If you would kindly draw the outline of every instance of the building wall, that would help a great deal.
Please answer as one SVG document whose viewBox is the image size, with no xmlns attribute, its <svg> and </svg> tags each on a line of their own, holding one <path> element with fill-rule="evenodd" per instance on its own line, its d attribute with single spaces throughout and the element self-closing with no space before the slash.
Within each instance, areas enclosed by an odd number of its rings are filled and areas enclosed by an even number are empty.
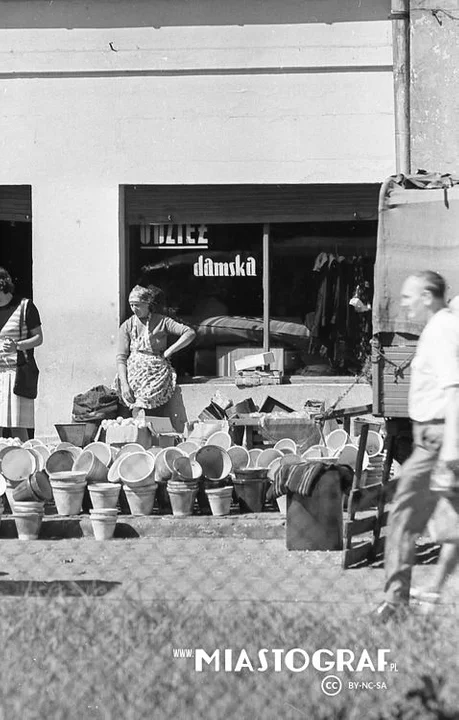
<svg viewBox="0 0 459 720">
<path fill-rule="evenodd" d="M 110 383 L 115 370 L 114 346 L 119 318 L 120 253 L 119 186 L 125 184 L 313 183 L 378 183 L 394 171 L 392 60 L 388 1 L 362 4 L 352 0 L 330 3 L 308 3 L 286 0 L 280 14 L 278 2 L 154 2 L 116 2 L 116 12 L 101 0 L 78 5 L 63 1 L 52 15 L 49 2 L 12 2 L 2 8 L 0 36 L 0 185 L 28 184 L 32 185 L 34 278 L 34 296 L 42 315 L 46 342 L 37 354 L 42 371 L 37 431 L 48 431 L 53 422 L 68 420 L 73 395 L 99 382 Z"/>
<path fill-rule="evenodd" d="M 459 107 L 459 0 L 449 0 L 439 3 L 432 0 L 411 0 L 411 127 L 412 149 L 412 170 L 423 169 L 457 175 L 459 171 L 459 133 L 458 129 Z M 432 13 L 440 6 L 445 12 Z"/>
</svg>

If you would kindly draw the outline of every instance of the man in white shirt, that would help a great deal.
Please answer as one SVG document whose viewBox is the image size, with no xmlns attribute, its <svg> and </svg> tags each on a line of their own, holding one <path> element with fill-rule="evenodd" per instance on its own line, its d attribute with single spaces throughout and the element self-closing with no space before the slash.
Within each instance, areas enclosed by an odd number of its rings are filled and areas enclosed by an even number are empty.
<svg viewBox="0 0 459 720">
<path fill-rule="evenodd" d="M 459 320 L 448 308 L 445 298 L 446 282 L 437 272 L 424 271 L 407 278 L 401 291 L 401 304 L 411 320 L 426 323 L 417 345 L 416 354 L 411 366 L 411 379 L 408 404 L 410 417 L 413 422 L 414 450 L 402 468 L 388 524 L 385 553 L 385 600 L 375 611 L 376 617 L 383 622 L 400 617 L 409 604 L 412 567 L 414 561 L 416 537 L 424 530 L 435 508 L 437 497 L 430 489 L 430 475 L 438 460 L 457 472 L 459 468 Z"/>
</svg>

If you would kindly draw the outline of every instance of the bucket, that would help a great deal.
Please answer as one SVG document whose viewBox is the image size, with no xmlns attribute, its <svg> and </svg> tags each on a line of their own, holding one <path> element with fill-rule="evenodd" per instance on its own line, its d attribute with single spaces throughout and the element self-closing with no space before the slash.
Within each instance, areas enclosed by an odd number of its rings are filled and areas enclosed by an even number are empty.
<svg viewBox="0 0 459 720">
<path fill-rule="evenodd" d="M 114 461 L 110 467 L 108 471 L 107 478 L 108 482 L 112 483 L 116 483 L 120 481 L 119 468 L 121 462 L 125 456 L 120 453 Z"/>
<path fill-rule="evenodd" d="M 23 513 L 15 514 L 14 517 L 19 540 L 37 540 L 42 521 L 42 515 L 33 511 L 32 513 Z"/>
<path fill-rule="evenodd" d="M 345 430 L 341 429 L 336 429 L 326 436 L 325 441 L 327 446 L 333 453 L 343 448 L 349 441 L 349 435 Z"/>
<path fill-rule="evenodd" d="M 118 468 L 119 478 L 124 485 L 135 487 L 150 486 L 154 483 L 155 458 L 150 454 L 144 451 L 123 455 Z"/>
<path fill-rule="evenodd" d="M 96 514 L 91 514 L 91 522 L 94 535 L 94 538 L 99 541 L 112 539 L 113 537 L 116 525 L 117 519 L 116 515 Z"/>
<path fill-rule="evenodd" d="M 33 455 L 26 449 L 13 446 L 10 451 L 3 455 L 1 462 L 1 467 L 2 475 L 8 480 L 15 482 L 28 477 L 35 471 L 36 464 Z"/>
<path fill-rule="evenodd" d="M 173 464 L 176 459 L 180 457 L 184 457 L 185 453 L 175 447 L 164 448 L 156 457 L 155 472 L 155 477 L 157 481 L 166 481 L 171 478 L 173 471 Z"/>
<path fill-rule="evenodd" d="M 69 423 L 65 424 L 55 424 L 55 427 L 61 441 L 64 442 L 68 442 L 77 447 L 82 448 L 89 443 L 93 441 L 98 429 L 99 423 Z"/>
<path fill-rule="evenodd" d="M 188 457 L 179 457 L 174 460 L 172 480 L 180 480 L 184 482 L 188 482 L 197 481 L 202 475 L 202 467 L 196 460 L 192 460 Z M 168 487 L 169 485 L 171 481 L 168 481 Z"/>
<path fill-rule="evenodd" d="M 41 471 L 45 469 L 45 460 L 43 456 L 43 455 L 36 451 L 36 449 L 32 447 L 28 450 L 33 457 L 35 461 L 35 471 Z"/>
<path fill-rule="evenodd" d="M 92 483 L 88 488 L 92 504 L 94 509 L 107 508 L 115 509 L 117 505 L 121 487 L 119 484 L 107 483 Z"/>
<path fill-rule="evenodd" d="M 90 450 L 85 449 L 75 461 L 72 469 L 78 472 L 79 471 L 86 473 L 86 480 L 88 483 L 93 482 L 103 482 L 107 480 L 108 472 L 107 466 Z"/>
<path fill-rule="evenodd" d="M 200 448 L 196 455 L 196 459 L 202 467 L 203 473 L 204 476 L 212 480 L 219 480 L 227 477 L 232 470 L 232 464 L 231 459 L 226 450 L 218 446 L 212 445 L 205 445 L 204 447 Z"/>
<path fill-rule="evenodd" d="M 256 468 L 252 470 L 248 469 L 236 472 L 233 482 L 241 512 L 261 512 L 264 504 L 269 483 L 267 475 L 267 469 L 263 468 Z"/>
<path fill-rule="evenodd" d="M 149 485 L 140 487 L 128 486 L 124 486 L 125 495 L 132 515 L 152 515 L 157 487 L 155 481 Z"/>
<path fill-rule="evenodd" d="M 191 453 L 195 452 L 199 449 L 199 445 L 196 443 L 192 441 L 186 441 L 179 443 L 176 447 L 176 449 L 178 449 L 185 453 L 186 455 L 190 455 Z"/>
<path fill-rule="evenodd" d="M 274 445 L 274 449 L 282 451 L 284 453 L 288 452 L 289 453 L 294 453 L 296 454 L 298 450 L 296 442 L 290 438 L 282 438 Z"/>
<path fill-rule="evenodd" d="M 15 507 L 14 514 L 20 514 L 37 513 L 43 516 L 44 514 L 44 502 L 38 501 L 15 501 L 14 505 Z"/>
<path fill-rule="evenodd" d="M 381 455 L 383 450 L 384 445 L 384 441 L 382 436 L 377 432 L 370 430 L 369 429 L 365 448 L 370 458 Z"/>
<path fill-rule="evenodd" d="M 81 512 L 83 499 L 86 485 L 83 483 L 61 482 L 51 480 L 51 484 L 55 503 L 58 515 L 65 516 L 77 515 Z"/>
<path fill-rule="evenodd" d="M 228 450 L 232 443 L 231 437 L 228 432 L 224 431 L 219 431 L 210 435 L 206 441 L 205 445 L 211 445 L 223 448 L 224 450 Z"/>
<path fill-rule="evenodd" d="M 237 445 L 233 445 L 227 451 L 232 463 L 233 470 L 242 469 L 249 466 L 250 458 L 249 453 L 246 448 Z"/>
<path fill-rule="evenodd" d="M 257 468 L 268 468 L 269 466 L 275 459 L 283 457 L 283 453 L 279 450 L 273 448 L 269 448 L 262 451 L 257 460 Z"/>
<path fill-rule="evenodd" d="M 54 451 L 49 456 L 46 461 L 45 466 L 47 473 L 50 475 L 56 472 L 67 471 L 71 470 L 75 461 L 75 457 L 68 447 L 63 449 Z"/>
<path fill-rule="evenodd" d="M 195 501 L 199 490 L 196 488 L 189 489 L 184 482 L 184 489 L 172 488 L 168 487 L 168 491 L 172 508 L 173 515 L 177 517 L 183 517 L 192 515 Z"/>
<path fill-rule="evenodd" d="M 146 451 L 144 447 L 139 443 L 131 442 L 133 443 L 126 443 L 120 448 L 118 453 L 118 457 L 127 454 L 131 454 L 135 452 L 141 452 L 145 453 Z"/>
<path fill-rule="evenodd" d="M 42 501 L 51 500 L 53 496 L 50 482 L 47 476 L 44 472 L 40 472 L 20 482 L 13 490 L 13 498 L 14 502 L 21 501 Z"/>
<path fill-rule="evenodd" d="M 233 490 L 233 486 L 220 488 L 210 489 L 205 490 L 211 508 L 212 514 L 216 516 L 221 516 L 228 515 L 230 512 Z"/>
<path fill-rule="evenodd" d="M 325 457 L 330 457 L 332 451 L 326 446 L 317 444 L 308 448 L 302 455 L 302 459 L 307 460 L 314 460 L 321 459 Z"/>
<path fill-rule="evenodd" d="M 99 441 L 90 443 L 86 446 L 85 451 L 91 451 L 95 457 L 96 457 L 108 468 L 112 461 L 112 455 L 110 445 Z"/>
<path fill-rule="evenodd" d="M 248 467 L 253 468 L 257 466 L 257 464 L 258 458 L 262 451 L 260 448 L 254 448 L 249 450 L 248 449 L 249 457 L 249 463 Z"/>
</svg>

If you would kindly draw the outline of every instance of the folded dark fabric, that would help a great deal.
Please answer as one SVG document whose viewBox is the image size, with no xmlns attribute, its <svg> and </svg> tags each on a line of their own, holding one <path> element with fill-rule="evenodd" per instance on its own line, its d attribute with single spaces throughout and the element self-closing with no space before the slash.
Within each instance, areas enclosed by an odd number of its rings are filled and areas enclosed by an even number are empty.
<svg viewBox="0 0 459 720">
<path fill-rule="evenodd" d="M 346 465 L 337 464 L 333 461 L 314 461 L 298 461 L 298 463 L 279 467 L 275 474 L 272 488 L 274 497 L 278 497 L 283 494 L 287 494 L 288 491 L 304 496 L 311 496 L 317 484 L 322 476 L 330 470 L 337 471 L 341 487 L 342 493 L 348 493 L 352 485 L 353 473 L 353 469 Z"/>
</svg>

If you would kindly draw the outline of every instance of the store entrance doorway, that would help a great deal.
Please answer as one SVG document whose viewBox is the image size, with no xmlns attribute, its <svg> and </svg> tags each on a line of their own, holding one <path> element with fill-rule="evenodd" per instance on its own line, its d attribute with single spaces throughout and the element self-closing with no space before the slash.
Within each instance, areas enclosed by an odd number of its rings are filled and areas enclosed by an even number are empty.
<svg viewBox="0 0 459 720">
<path fill-rule="evenodd" d="M 31 186 L 0 186 L 0 266 L 5 268 L 10 273 L 16 286 L 17 293 L 28 298 L 33 298 L 32 244 Z"/>
</svg>

